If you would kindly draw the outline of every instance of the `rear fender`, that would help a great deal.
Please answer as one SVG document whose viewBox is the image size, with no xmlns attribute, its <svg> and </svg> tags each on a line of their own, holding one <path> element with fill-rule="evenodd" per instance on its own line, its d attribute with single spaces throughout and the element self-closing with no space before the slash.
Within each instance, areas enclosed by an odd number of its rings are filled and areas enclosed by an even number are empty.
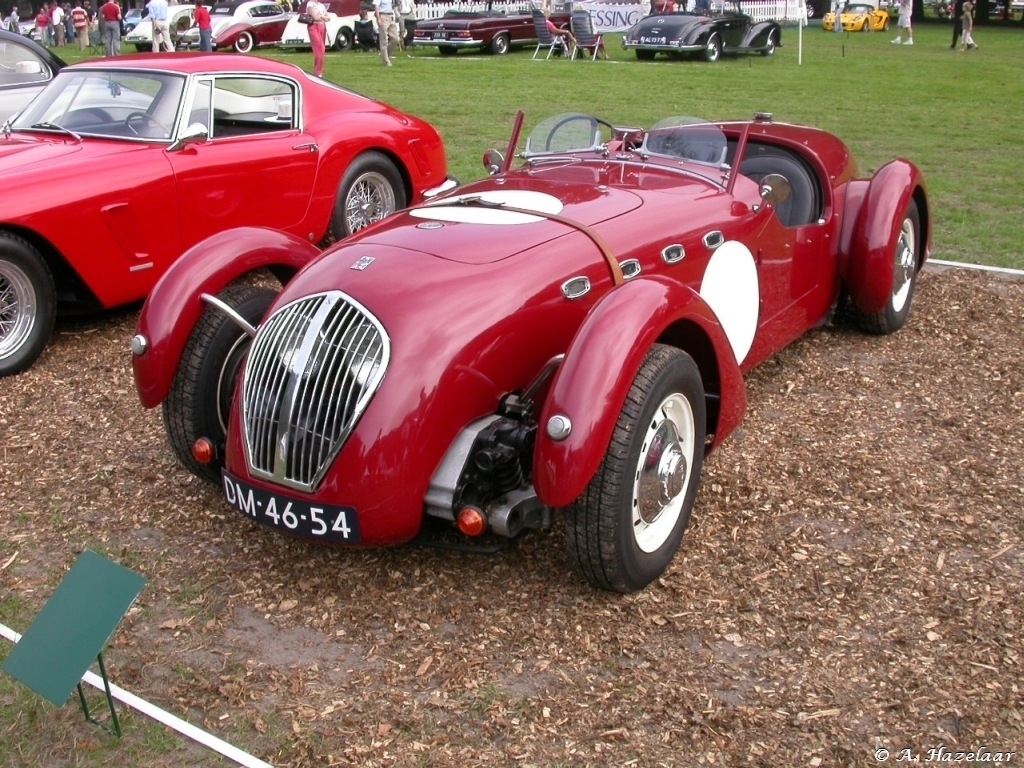
<svg viewBox="0 0 1024 768">
<path fill-rule="evenodd" d="M 775 32 L 776 46 L 782 47 L 781 30 L 777 23 L 770 21 L 764 21 L 752 25 L 745 35 L 743 40 L 740 45 L 741 48 L 763 48 L 767 44 L 769 33 Z"/>
<path fill-rule="evenodd" d="M 871 314 L 882 311 L 892 296 L 895 261 L 895 246 L 904 213 L 911 199 L 916 201 L 920 217 L 922 246 L 917 267 L 921 268 L 931 249 L 931 227 L 923 178 L 919 170 L 909 161 L 897 159 L 883 166 L 865 186 L 863 182 L 851 182 L 847 198 L 847 210 L 842 237 L 846 257 L 843 261 L 842 278 L 853 302 L 863 312 Z"/>
<path fill-rule="evenodd" d="M 140 355 L 133 355 L 133 367 L 136 385 L 142 403 L 147 409 L 159 405 L 167 396 L 189 337 L 206 307 L 200 296 L 204 293 L 215 295 L 232 282 L 250 273 L 267 268 L 279 276 L 293 274 L 318 255 L 319 251 L 307 242 L 288 234 L 264 228 L 247 227 L 228 230 L 207 238 L 185 252 L 158 281 L 146 300 L 137 323 L 137 334 L 146 339 L 146 350 Z"/>
<path fill-rule="evenodd" d="M 566 507 L 582 494 L 604 457 L 625 399 L 643 360 L 651 346 L 657 342 L 668 343 L 690 353 L 700 369 L 707 394 L 720 396 L 718 407 L 708 407 L 709 414 L 717 414 L 716 423 L 708 425 L 708 433 L 715 432 L 714 447 L 741 421 L 747 404 L 742 375 L 727 338 L 710 307 L 691 289 L 660 277 L 633 279 L 610 292 L 594 306 L 570 345 L 542 409 L 534 459 L 534 484 L 540 498 L 548 507 Z M 572 426 L 567 438 L 557 441 L 548 435 L 546 425 L 554 415 L 567 416 Z"/>
</svg>

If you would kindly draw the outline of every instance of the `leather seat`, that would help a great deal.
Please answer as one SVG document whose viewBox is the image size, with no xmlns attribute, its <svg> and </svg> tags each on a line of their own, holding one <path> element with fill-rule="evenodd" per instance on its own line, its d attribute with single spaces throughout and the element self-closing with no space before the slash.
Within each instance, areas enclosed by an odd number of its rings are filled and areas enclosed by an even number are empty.
<svg viewBox="0 0 1024 768">
<path fill-rule="evenodd" d="M 817 220 L 821 211 L 820 195 L 817 184 L 812 174 L 803 163 L 784 150 L 764 145 L 748 145 L 745 156 L 740 165 L 739 172 L 760 184 L 763 178 L 770 174 L 779 174 L 789 181 L 792 191 L 790 197 L 776 207 L 777 216 L 785 227 L 801 226 Z"/>
</svg>

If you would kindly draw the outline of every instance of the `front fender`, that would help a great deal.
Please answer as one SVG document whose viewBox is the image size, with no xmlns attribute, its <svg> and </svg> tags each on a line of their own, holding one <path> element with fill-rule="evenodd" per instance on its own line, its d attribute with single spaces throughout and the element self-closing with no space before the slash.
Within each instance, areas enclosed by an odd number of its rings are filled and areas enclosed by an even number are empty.
<svg viewBox="0 0 1024 768">
<path fill-rule="evenodd" d="M 296 272 L 320 252 L 310 243 L 285 233 L 263 228 L 246 227 L 228 230 L 209 237 L 186 251 L 157 282 L 145 302 L 138 320 L 137 333 L 146 340 L 146 349 L 141 355 L 133 355 L 133 368 L 136 387 L 144 407 L 151 408 L 160 404 L 167 396 L 189 337 L 205 308 L 201 298 L 202 293 L 215 295 L 230 283 L 251 272 L 269 268 L 281 272 Z"/>
<path fill-rule="evenodd" d="M 717 425 L 709 425 L 717 445 L 742 419 L 747 404 L 742 375 L 727 338 L 710 307 L 691 289 L 661 277 L 633 279 L 607 294 L 591 310 L 570 345 L 542 410 L 534 458 L 534 484 L 542 503 L 554 508 L 567 506 L 582 494 L 604 457 L 624 401 L 643 360 L 653 343 L 665 342 L 691 353 L 700 370 L 707 392 L 721 397 L 717 408 L 709 408 L 709 413 L 717 412 Z M 547 435 L 546 424 L 554 415 L 566 415 L 572 423 L 570 435 L 558 442 Z"/>
<path fill-rule="evenodd" d="M 923 175 L 910 161 L 896 159 L 883 166 L 867 184 L 866 189 L 852 188 L 847 202 L 860 201 L 856 215 L 847 215 L 845 221 L 848 231 L 844 231 L 842 241 L 848 244 L 842 270 L 842 278 L 855 305 L 863 312 L 871 314 L 882 311 L 892 296 L 895 244 L 905 211 L 912 198 L 916 201 L 921 220 L 922 262 L 930 251 L 930 219 L 927 207 Z"/>
</svg>

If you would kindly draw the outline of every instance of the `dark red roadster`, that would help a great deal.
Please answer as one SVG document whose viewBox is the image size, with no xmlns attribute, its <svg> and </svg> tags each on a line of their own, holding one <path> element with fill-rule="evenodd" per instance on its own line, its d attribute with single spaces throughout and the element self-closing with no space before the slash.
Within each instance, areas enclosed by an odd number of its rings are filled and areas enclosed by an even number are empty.
<svg viewBox="0 0 1024 768">
<path fill-rule="evenodd" d="M 314 259 L 310 243 L 284 232 L 245 227 L 214 236 L 192 249 L 169 270 L 146 301 L 132 346 L 138 391 L 146 408 L 163 404 L 169 440 L 181 463 L 200 476 L 221 482 L 228 503 L 250 519 L 286 533 L 339 545 L 395 545 L 416 538 L 427 519 L 446 521 L 468 540 L 486 533 L 510 538 L 564 516 L 571 555 L 591 584 L 615 591 L 639 590 L 663 573 L 679 547 L 695 500 L 703 459 L 741 423 L 746 403 L 743 374 L 809 330 L 830 320 L 841 303 L 867 333 L 893 333 L 906 323 L 918 272 L 930 251 L 930 214 L 923 177 L 911 162 L 895 160 L 863 179 L 847 147 L 833 135 L 758 115 L 753 121 L 710 123 L 674 117 L 646 129 L 616 126 L 583 114 L 562 114 L 535 127 L 513 169 L 521 119 L 505 154 L 488 152 L 489 177 L 392 216 L 345 239 Z M 284 279 L 280 292 L 250 279 L 260 269 Z"/>
</svg>

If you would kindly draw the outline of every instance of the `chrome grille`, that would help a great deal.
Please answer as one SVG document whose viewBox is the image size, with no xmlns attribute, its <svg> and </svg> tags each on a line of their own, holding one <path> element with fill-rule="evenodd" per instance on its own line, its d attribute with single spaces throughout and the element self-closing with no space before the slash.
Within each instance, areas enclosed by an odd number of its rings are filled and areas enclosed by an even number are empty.
<svg viewBox="0 0 1024 768">
<path fill-rule="evenodd" d="M 381 324 L 362 306 L 341 292 L 335 291 L 304 298 L 279 309 L 260 327 L 249 354 L 243 382 L 243 425 L 249 465 L 253 475 L 308 492 L 316 488 L 379 386 L 387 370 L 391 343 Z"/>
</svg>

